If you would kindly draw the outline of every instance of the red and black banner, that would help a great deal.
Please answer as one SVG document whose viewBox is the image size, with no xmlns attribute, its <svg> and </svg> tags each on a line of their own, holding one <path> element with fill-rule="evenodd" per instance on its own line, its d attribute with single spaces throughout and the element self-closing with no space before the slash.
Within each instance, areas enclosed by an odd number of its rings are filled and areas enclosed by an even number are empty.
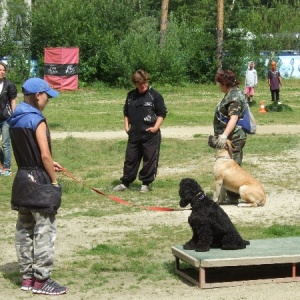
<svg viewBox="0 0 300 300">
<path fill-rule="evenodd" d="M 78 90 L 78 74 L 79 52 L 79 48 L 63 48 L 59 47 L 57 48 L 44 48 L 44 78 L 49 84 L 52 88 L 60 90 Z"/>
</svg>

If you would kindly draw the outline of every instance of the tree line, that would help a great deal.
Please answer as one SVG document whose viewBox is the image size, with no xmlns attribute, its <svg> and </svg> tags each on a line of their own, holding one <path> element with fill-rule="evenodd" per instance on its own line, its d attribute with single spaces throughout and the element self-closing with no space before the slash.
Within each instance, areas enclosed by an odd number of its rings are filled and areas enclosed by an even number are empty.
<svg viewBox="0 0 300 300">
<path fill-rule="evenodd" d="M 131 73 L 141 67 L 150 73 L 153 81 L 164 84 L 176 84 L 212 82 L 217 68 L 216 50 L 217 46 L 217 0 L 169 0 L 168 19 L 163 45 L 161 41 L 160 28 L 162 1 L 152 0 L 91 0 L 83 2 L 79 0 L 35 0 L 30 7 L 26 6 L 23 0 L 6 1 L 6 7 L 0 6 L 0 16 L 6 11 L 8 18 L 6 25 L 0 29 L 0 55 L 10 55 L 15 58 L 15 81 L 23 81 L 28 74 L 24 69 L 28 68 L 28 57 L 38 58 L 40 76 L 43 76 L 43 56 L 45 47 L 80 47 L 79 79 L 82 84 L 88 84 L 98 81 L 114 86 L 126 86 L 130 84 L 129 79 Z M 284 49 L 300 50 L 300 22 L 300 0 L 282 0 L 267 1 L 259 0 L 246 0 L 240 1 L 224 0 L 224 33 L 222 63 L 223 69 L 230 68 L 242 77 L 249 60 L 254 60 L 260 76 L 266 76 L 266 67 L 261 52 L 266 51 L 276 56 L 277 52 Z"/>
</svg>

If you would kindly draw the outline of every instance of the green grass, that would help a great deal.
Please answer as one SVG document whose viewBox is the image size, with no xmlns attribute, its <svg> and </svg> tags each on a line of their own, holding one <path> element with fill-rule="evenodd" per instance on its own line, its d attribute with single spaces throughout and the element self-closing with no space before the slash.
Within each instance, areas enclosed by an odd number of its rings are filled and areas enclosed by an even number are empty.
<svg viewBox="0 0 300 300">
<path fill-rule="evenodd" d="M 179 226 L 160 224 L 137 228 L 128 221 L 120 220 L 115 225 L 136 228 L 127 232 L 114 233 L 104 242 L 97 242 L 97 236 L 92 246 L 87 246 L 78 242 L 78 248 L 61 259 L 55 271 L 55 278 L 62 278 L 66 284 L 72 287 L 79 286 L 80 291 L 103 286 L 112 292 L 124 289 L 138 289 L 141 282 L 153 282 L 175 278 L 173 258 L 169 254 L 171 245 L 184 243 L 191 234 L 190 228 L 186 222 Z M 135 214 L 142 209 L 129 205 L 125 206 L 89 190 L 88 186 L 98 188 L 106 194 L 111 194 L 112 187 L 118 183 L 121 176 L 126 144 L 126 140 L 88 140 L 69 137 L 63 140 L 52 140 L 54 158 L 86 185 L 81 185 L 60 174 L 58 178 L 63 187 L 63 198 L 62 207 L 64 220 L 76 220 L 82 218 L 97 219 L 100 225 L 102 218 L 116 215 Z M 163 138 L 161 149 L 159 172 L 152 191 L 142 197 L 136 192 L 140 184 L 137 180 L 127 192 L 116 194 L 133 204 L 144 206 L 151 205 L 178 208 L 178 183 L 182 177 L 192 177 L 199 181 L 208 194 L 212 195 L 214 188 L 213 174 L 214 152 L 207 144 L 207 137 L 199 132 L 194 140 L 182 140 Z M 96 90 L 84 88 L 76 92 L 62 92 L 60 98 L 51 100 L 44 113 L 49 121 L 51 131 L 90 131 L 123 130 L 122 108 L 127 90 L 103 88 Z M 215 106 L 223 96 L 215 85 L 194 85 L 186 87 L 159 87 L 158 90 L 164 95 L 169 112 L 163 126 L 188 126 L 211 125 Z M 281 168 L 295 164 L 285 153 L 289 150 L 299 150 L 299 136 L 277 135 L 249 135 L 245 149 L 244 168 L 259 178 L 271 187 L 276 187 L 277 179 L 264 177 L 265 169 L 264 161 L 266 157 L 275 161 L 279 159 Z M 256 92 L 256 105 L 251 108 L 259 125 L 266 124 L 300 124 L 299 81 L 284 81 L 284 87 L 281 92 L 282 101 L 293 108 L 292 112 L 276 112 L 259 114 L 259 102 L 263 100 L 266 104 L 271 98 L 266 84 L 261 81 Z M 270 226 L 264 225 L 264 219 L 258 223 L 247 227 L 237 223 L 238 230 L 245 239 L 255 239 L 294 236 L 300 236 L 300 221 L 295 220 L 294 224 L 283 225 L 275 223 Z M 6 233 L 6 223 L 13 229 L 16 215 L 10 211 L 10 197 L 13 177 L 0 178 L 1 194 L 0 202 L 2 231 Z M 300 186 L 293 183 L 300 181 L 299 172 L 290 172 L 280 178 L 281 188 L 299 192 Z M 14 269 L 6 273 L 5 277 L 15 283 L 17 289 L 20 282 L 18 271 Z M 0 243 L 9 243 L 14 252 L 14 238 L 12 232 L 0 236 Z M 58 214 L 58 233 L 66 229 L 60 223 L 61 214 Z M 116 286 L 112 284 L 116 275 L 123 284 Z M 129 280 L 133 281 L 129 287 L 125 283 Z M 13 172 L 17 169 L 13 160 Z M 254 156 L 257 162 L 251 161 Z"/>
<path fill-rule="evenodd" d="M 48 120 L 51 129 L 57 131 L 96 131 L 119 130 L 123 129 L 123 107 L 128 90 L 100 87 L 97 91 L 90 88 L 83 88 L 78 91 L 67 91 L 61 92 L 59 98 L 51 99 L 44 113 Z M 211 84 L 209 85 L 190 85 L 186 87 L 154 86 L 164 97 L 169 113 L 165 121 L 163 126 L 188 126 L 211 125 L 215 108 L 223 96 L 216 85 Z M 264 101 L 265 105 L 270 104 L 271 100 L 269 88 L 265 82 L 259 82 L 256 91 L 255 98 L 256 104 L 251 109 L 259 125 L 270 124 L 297 124 L 300 111 L 300 105 L 298 100 L 300 95 L 298 80 L 285 80 L 280 94 L 282 103 L 290 106 L 293 110 L 292 112 L 288 111 L 277 113 L 271 113 L 263 114 L 259 113 L 260 105 L 260 101 Z"/>
</svg>

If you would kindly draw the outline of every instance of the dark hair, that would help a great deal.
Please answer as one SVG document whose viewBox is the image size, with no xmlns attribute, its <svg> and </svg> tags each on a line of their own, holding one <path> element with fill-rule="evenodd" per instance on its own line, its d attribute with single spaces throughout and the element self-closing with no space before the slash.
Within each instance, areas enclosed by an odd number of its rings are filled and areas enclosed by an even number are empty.
<svg viewBox="0 0 300 300">
<path fill-rule="evenodd" d="M 234 87 L 239 85 L 240 83 L 237 78 L 235 74 L 231 71 L 229 70 L 223 71 L 225 70 L 221 70 L 217 72 L 215 76 L 215 81 L 227 87 Z"/>
<path fill-rule="evenodd" d="M 38 100 L 36 96 L 36 94 L 31 94 L 27 95 L 24 95 L 24 102 L 28 103 L 29 104 L 30 104 L 36 108 L 40 110 L 38 104 Z"/>
<path fill-rule="evenodd" d="M 149 74 L 145 71 L 141 69 L 140 69 L 136 71 L 132 74 L 131 79 L 131 80 L 134 84 L 143 82 L 147 82 L 150 78 Z"/>
<path fill-rule="evenodd" d="M 3 62 L 0 61 L 0 66 L 1 64 L 4 68 L 6 72 L 7 70 L 7 65 Z"/>
</svg>

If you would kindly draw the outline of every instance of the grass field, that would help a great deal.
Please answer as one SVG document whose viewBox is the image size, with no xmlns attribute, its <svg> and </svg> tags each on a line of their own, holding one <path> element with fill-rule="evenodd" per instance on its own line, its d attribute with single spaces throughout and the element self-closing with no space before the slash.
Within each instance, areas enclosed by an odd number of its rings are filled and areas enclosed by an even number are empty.
<svg viewBox="0 0 300 300">
<path fill-rule="evenodd" d="M 186 223 L 174 226 L 170 224 L 151 224 L 145 227 L 130 223 L 130 217 L 140 213 L 140 209 L 115 203 L 107 198 L 92 192 L 87 188 L 60 174 L 58 178 L 63 187 L 63 201 L 61 211 L 58 215 L 58 233 L 67 237 L 73 233 L 71 225 L 80 227 L 81 221 L 91 219 L 91 226 L 96 226 L 109 218 L 115 218 L 116 224 L 122 228 L 119 233 L 114 231 L 111 236 L 100 237 L 94 236 L 91 242 L 85 242 L 84 237 L 78 237 L 77 246 L 69 253 L 61 253 L 54 277 L 61 280 L 71 288 L 79 291 L 102 287 L 109 291 L 122 291 L 123 286 L 109 284 L 116 276 L 132 278 L 132 285 L 125 288 L 138 289 L 139 284 L 174 278 L 174 262 L 161 253 L 169 250 L 171 245 L 185 240 L 190 234 L 190 230 Z M 142 196 L 136 191 L 141 184 L 136 180 L 129 192 L 117 194 L 135 205 L 151 205 L 173 207 L 178 207 L 178 183 L 182 177 L 193 177 L 199 180 L 207 193 L 212 194 L 214 188 L 212 169 L 214 151 L 207 146 L 207 136 L 199 134 L 192 140 L 184 140 L 163 138 L 161 153 L 159 173 L 151 192 Z M 51 99 L 44 113 L 52 131 L 92 131 L 123 130 L 122 108 L 127 90 L 103 88 L 85 88 L 75 92 L 62 92 L 58 99 Z M 99 188 L 109 195 L 113 186 L 119 183 L 124 159 L 126 140 L 91 140 L 69 137 L 62 140 L 53 140 L 53 154 L 55 159 L 88 186 Z M 169 113 L 163 126 L 188 126 L 211 125 L 215 107 L 223 96 L 215 85 L 194 85 L 186 87 L 156 87 L 165 98 Z M 279 135 L 249 135 L 245 151 L 244 168 L 262 180 L 269 188 L 277 186 L 279 180 L 263 177 L 263 166 L 246 157 L 259 159 L 267 156 L 273 159 L 284 157 L 287 150 L 299 151 L 299 135 Z M 260 82 L 257 88 L 255 98 L 257 103 L 251 109 L 259 125 L 272 124 L 300 124 L 299 81 L 285 80 L 281 93 L 281 101 L 293 108 L 292 112 L 275 112 L 264 114 L 259 113 L 260 100 L 270 104 L 270 94 L 265 82 Z M 13 177 L 0 178 L 1 191 L 0 202 L 2 231 L 0 242 L 11 253 L 12 261 L 16 261 L 14 247 L 14 225 L 17 213 L 10 211 L 10 196 Z M 263 221 L 250 226 L 240 223 L 236 225 L 244 238 L 249 239 L 300 235 L 300 219 L 292 224 L 262 226 Z M 280 180 L 281 187 L 287 190 L 300 192 L 299 174 L 287 173 Z M 12 290 L 18 290 L 20 280 L 16 264 L 2 273 L 2 277 L 10 281 Z M 13 160 L 12 170 L 16 173 L 16 165 Z M 134 226 L 135 227 L 127 232 L 124 228 Z M 60 239 L 58 249 L 64 242 Z M 87 228 L 82 228 L 83 233 Z"/>
<path fill-rule="evenodd" d="M 49 124 L 52 130 L 59 131 L 95 131 L 118 130 L 123 129 L 123 106 L 127 91 L 122 89 L 112 89 L 101 87 L 96 90 L 89 88 L 85 88 L 81 89 L 77 92 L 63 92 L 58 99 L 52 99 L 46 109 L 45 114 L 49 120 Z M 169 113 L 164 123 L 164 126 L 192 126 L 211 125 L 214 112 L 216 106 L 222 97 L 218 86 L 212 84 L 210 85 L 193 85 L 186 87 L 173 87 L 169 86 L 159 87 L 154 86 L 164 97 Z M 282 102 L 292 107 L 293 112 L 283 112 L 279 114 L 259 114 L 259 107 L 260 101 L 264 101 L 265 105 L 270 104 L 271 98 L 269 88 L 265 82 L 260 82 L 256 89 L 255 99 L 257 103 L 252 109 L 254 115 L 260 125 L 269 124 L 297 124 L 300 111 L 300 104 L 298 100 L 300 96 L 299 81 L 295 80 L 285 80 L 280 94 Z"/>
</svg>

